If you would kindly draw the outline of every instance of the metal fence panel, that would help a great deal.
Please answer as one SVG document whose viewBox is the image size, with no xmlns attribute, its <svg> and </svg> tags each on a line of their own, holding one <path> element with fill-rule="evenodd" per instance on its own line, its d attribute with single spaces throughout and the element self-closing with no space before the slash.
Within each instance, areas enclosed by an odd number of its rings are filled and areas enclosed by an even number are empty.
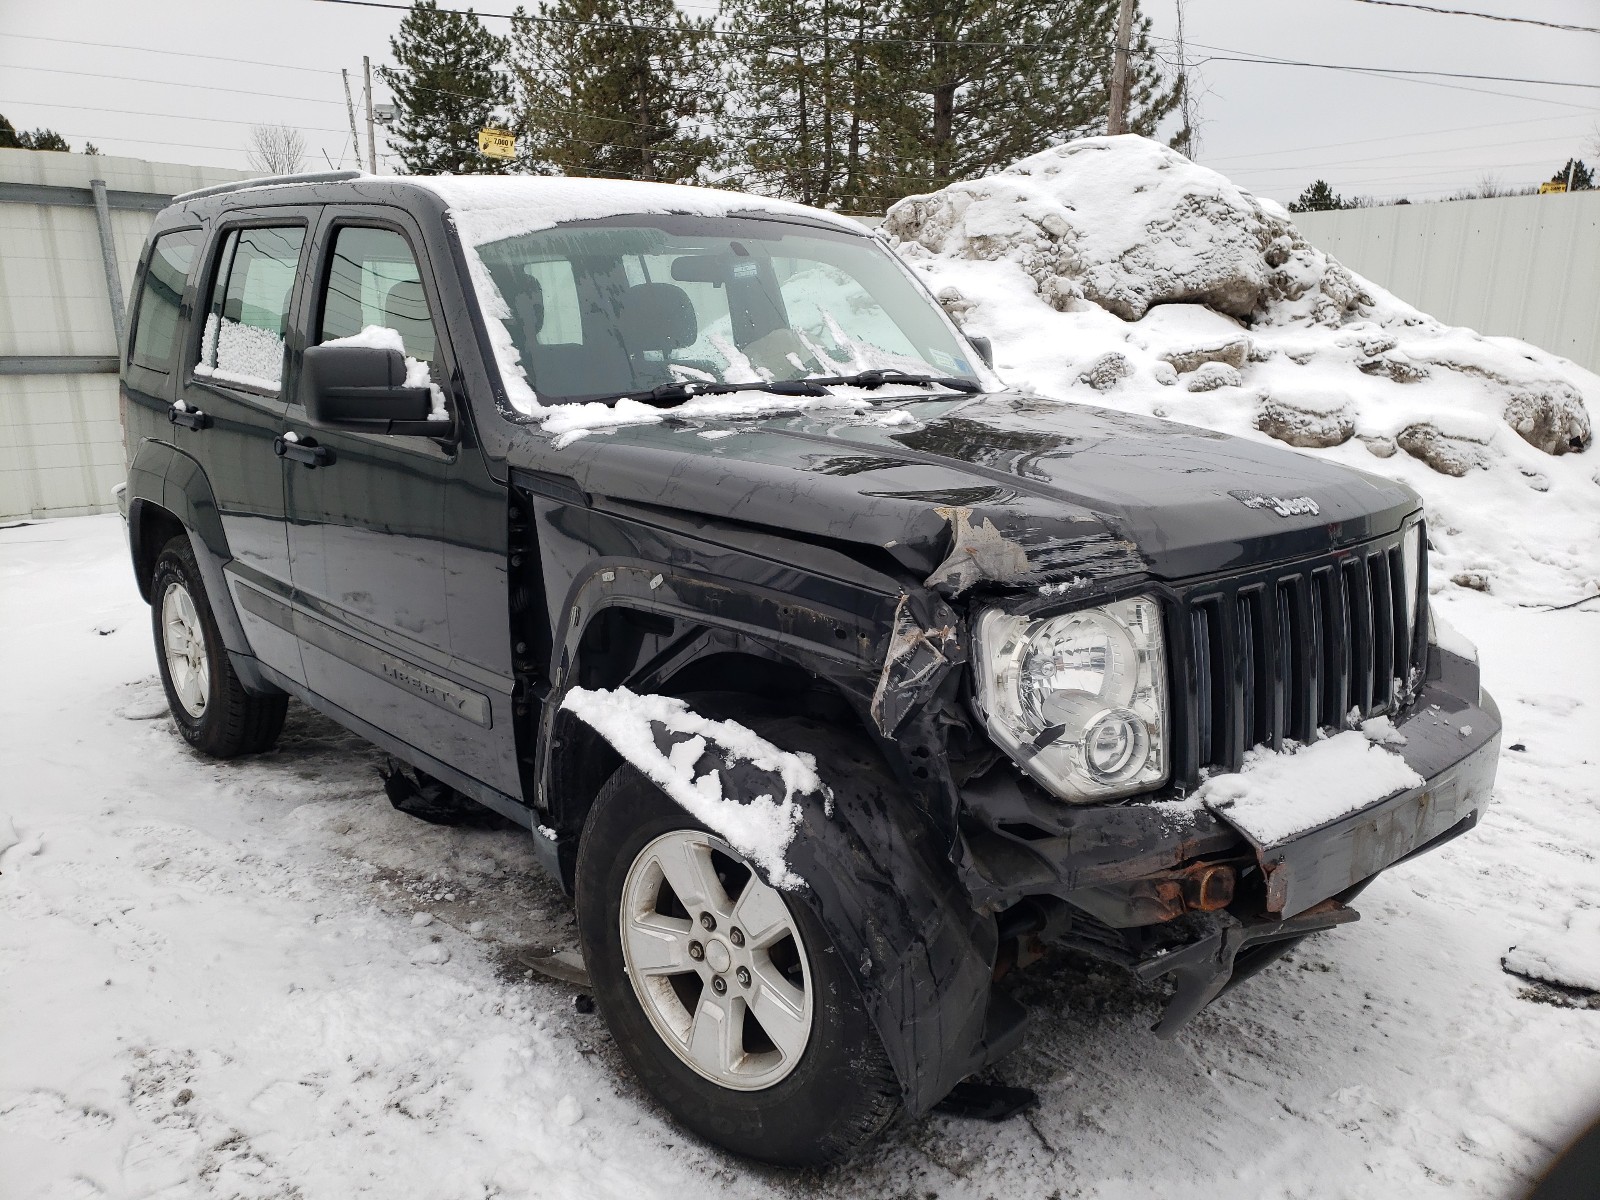
<svg viewBox="0 0 1600 1200">
<path fill-rule="evenodd" d="M 1295 215 L 1295 222 L 1307 240 L 1373 282 L 1448 324 L 1468 326 L 1484 334 L 1515 336 L 1600 373 L 1600 191 L 1432 203 Z"/>
<path fill-rule="evenodd" d="M 0 517 L 73 515 L 110 509 L 110 489 L 124 476 L 122 435 L 118 413 L 116 363 L 118 344 L 94 195 L 96 179 L 102 181 L 115 271 L 124 301 L 153 216 L 166 196 L 247 176 L 242 172 L 106 156 L 0 149 Z"/>
</svg>

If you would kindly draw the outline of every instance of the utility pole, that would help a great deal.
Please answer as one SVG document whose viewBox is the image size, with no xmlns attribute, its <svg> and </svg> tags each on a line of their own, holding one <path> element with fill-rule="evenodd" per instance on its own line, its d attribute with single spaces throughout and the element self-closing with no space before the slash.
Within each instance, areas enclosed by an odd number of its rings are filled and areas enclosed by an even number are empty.
<svg viewBox="0 0 1600 1200">
<path fill-rule="evenodd" d="M 1118 17 L 1113 67 L 1110 89 L 1107 133 L 1113 135 L 1126 133 L 1128 101 L 1128 59 L 1132 17 L 1135 0 L 1121 0 Z"/>
<path fill-rule="evenodd" d="M 363 65 L 365 84 L 365 104 L 368 162 L 371 174 L 377 174 L 377 168 L 375 147 L 373 95 L 370 57 L 363 55 Z"/>
<path fill-rule="evenodd" d="M 348 70 L 340 69 L 343 80 L 353 148 L 358 167 L 362 158 L 357 130 L 355 112 L 348 76 Z"/>
</svg>

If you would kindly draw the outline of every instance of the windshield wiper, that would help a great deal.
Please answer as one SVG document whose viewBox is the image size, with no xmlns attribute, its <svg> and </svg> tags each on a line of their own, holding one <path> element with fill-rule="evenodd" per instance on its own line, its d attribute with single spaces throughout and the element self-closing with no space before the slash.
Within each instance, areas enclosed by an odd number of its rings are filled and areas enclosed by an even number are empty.
<svg viewBox="0 0 1600 1200">
<path fill-rule="evenodd" d="M 903 384 L 919 386 L 940 386 L 963 393 L 974 394 L 984 390 L 977 382 L 964 378 L 908 373 L 891 369 L 869 369 L 854 374 L 826 377 L 810 377 L 804 382 L 821 385 L 845 385 L 873 389 L 889 384 Z"/>
<path fill-rule="evenodd" d="M 750 391 L 759 391 L 783 396 L 822 397 L 827 395 L 817 381 L 794 381 L 705 382 L 695 381 L 681 381 L 660 385 L 647 390 L 620 393 L 595 397 L 595 402 L 610 403 L 622 400 L 630 400 L 661 406 L 681 403 L 701 395 L 716 395 Z"/>
</svg>

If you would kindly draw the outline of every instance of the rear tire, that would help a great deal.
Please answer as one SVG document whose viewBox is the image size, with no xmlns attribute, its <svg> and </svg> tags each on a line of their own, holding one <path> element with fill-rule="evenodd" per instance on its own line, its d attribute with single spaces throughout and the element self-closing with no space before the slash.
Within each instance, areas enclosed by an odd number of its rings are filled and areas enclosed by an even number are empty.
<svg viewBox="0 0 1600 1200">
<path fill-rule="evenodd" d="M 856 988 L 822 925 L 798 897 L 771 889 L 733 852 L 632 767 L 624 765 L 604 785 L 590 810 L 578 852 L 575 888 L 580 940 L 596 1000 L 619 1048 L 641 1081 L 683 1127 L 737 1154 L 784 1167 L 823 1167 L 846 1159 L 882 1133 L 900 1109 L 900 1087 Z M 682 969 L 642 969 L 650 947 L 625 949 L 625 911 L 682 942 L 689 958 Z M 696 1025 L 706 1003 L 737 1022 L 731 1053 L 695 1060 Z M 657 862 L 662 853 L 697 852 L 715 874 L 697 876 L 715 894 L 709 902 L 686 893 Z M 757 994 L 768 978 L 795 999 L 770 1021 L 774 1030 L 752 1029 L 743 1013 L 750 1011 L 759 1027 L 775 1009 Z M 785 929 L 777 941 L 732 932 L 741 923 Z M 758 901 L 767 920 L 743 920 Z M 637 989 L 628 969 L 630 956 L 643 982 Z M 676 1045 L 668 1043 L 675 1022 L 684 1036 Z M 715 913 L 710 932 L 701 921 L 702 910 Z M 719 978 L 727 990 L 714 996 L 712 984 Z M 771 955 L 753 948 L 766 941 Z"/>
<path fill-rule="evenodd" d="M 285 720 L 288 696 L 256 696 L 246 691 L 232 668 L 187 533 L 172 538 L 161 550 L 154 567 L 150 589 L 153 631 L 162 682 L 174 721 L 186 742 L 212 757 L 225 758 L 267 750 L 276 742 Z"/>
</svg>

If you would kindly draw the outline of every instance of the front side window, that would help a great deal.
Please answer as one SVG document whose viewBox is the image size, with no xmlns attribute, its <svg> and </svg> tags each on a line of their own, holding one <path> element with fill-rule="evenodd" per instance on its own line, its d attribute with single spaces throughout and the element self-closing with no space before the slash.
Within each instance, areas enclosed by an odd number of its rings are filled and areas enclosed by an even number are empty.
<svg viewBox="0 0 1600 1200">
<path fill-rule="evenodd" d="M 187 278 L 202 240 L 202 230 L 190 229 L 164 234 L 155 240 L 136 307 L 131 358 L 135 365 L 164 373 L 172 370 L 181 301 Z"/>
<path fill-rule="evenodd" d="M 303 226 L 251 227 L 229 233 L 220 254 L 196 375 L 276 393 L 281 385 L 291 303 L 305 231 Z"/>
<path fill-rule="evenodd" d="M 882 370 L 978 380 L 966 348 L 938 308 L 891 255 L 869 238 L 776 221 L 739 217 L 640 217 L 561 226 L 480 245 L 477 250 L 504 302 L 504 324 L 535 394 L 546 402 L 579 401 L 650 389 L 663 384 L 786 382 Z"/>
<path fill-rule="evenodd" d="M 418 265 L 406 239 L 396 231 L 348 225 L 337 230 L 320 305 L 319 343 L 337 342 L 401 350 L 406 362 L 406 387 L 429 387 L 432 397 L 432 419 L 446 418 L 443 391 L 433 382 L 439 371 L 438 339 Z"/>
</svg>

